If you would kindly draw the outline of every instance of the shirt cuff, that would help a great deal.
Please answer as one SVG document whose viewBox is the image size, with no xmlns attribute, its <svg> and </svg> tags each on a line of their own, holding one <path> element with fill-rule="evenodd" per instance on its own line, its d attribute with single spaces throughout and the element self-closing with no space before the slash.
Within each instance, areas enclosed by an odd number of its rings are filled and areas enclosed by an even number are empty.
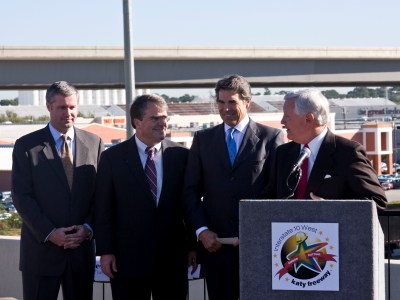
<svg viewBox="0 0 400 300">
<path fill-rule="evenodd" d="M 208 227 L 206 226 L 202 226 L 204 227 L 200 227 L 200 228 L 196 230 L 197 241 L 199 240 L 199 236 L 201 232 L 205 231 L 203 230 L 208 230 Z"/>
</svg>

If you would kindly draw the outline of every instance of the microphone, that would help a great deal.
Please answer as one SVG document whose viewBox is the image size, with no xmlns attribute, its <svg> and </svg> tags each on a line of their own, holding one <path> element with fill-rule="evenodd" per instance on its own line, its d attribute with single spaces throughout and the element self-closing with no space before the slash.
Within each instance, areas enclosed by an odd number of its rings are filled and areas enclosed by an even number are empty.
<svg viewBox="0 0 400 300">
<path fill-rule="evenodd" d="M 299 168 L 305 159 L 309 158 L 309 157 L 311 154 L 310 148 L 304 147 L 303 148 L 300 153 L 300 154 L 295 163 L 290 173 L 291 175 L 297 169 Z"/>
</svg>

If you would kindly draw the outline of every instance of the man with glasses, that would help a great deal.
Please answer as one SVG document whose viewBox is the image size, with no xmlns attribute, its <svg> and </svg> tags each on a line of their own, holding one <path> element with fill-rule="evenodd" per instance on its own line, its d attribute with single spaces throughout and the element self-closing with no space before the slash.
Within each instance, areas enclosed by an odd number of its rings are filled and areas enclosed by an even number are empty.
<svg viewBox="0 0 400 300">
<path fill-rule="evenodd" d="M 167 113 L 167 105 L 164 99 L 156 94 L 138 96 L 133 103 L 130 110 L 131 123 L 136 132 L 132 138 L 106 150 L 101 157 L 97 178 L 95 204 L 95 225 L 97 252 L 101 257 L 101 267 L 104 273 L 111 278 L 111 284 L 113 299 L 136 299 L 151 300 L 170 299 L 185 300 L 188 288 L 187 269 L 189 263 L 196 269 L 196 258 L 194 252 L 189 251 L 189 232 L 185 226 L 183 216 L 182 189 L 188 149 L 165 138 L 168 118 Z M 195 238 L 193 234 L 192 246 L 194 250 Z"/>
</svg>

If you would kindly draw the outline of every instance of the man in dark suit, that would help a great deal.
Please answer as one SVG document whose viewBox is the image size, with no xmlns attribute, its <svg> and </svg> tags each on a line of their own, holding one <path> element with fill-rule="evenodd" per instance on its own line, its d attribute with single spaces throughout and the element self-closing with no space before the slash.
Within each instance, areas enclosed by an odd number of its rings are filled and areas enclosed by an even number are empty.
<svg viewBox="0 0 400 300">
<path fill-rule="evenodd" d="M 165 139 L 167 124 L 167 105 L 164 99 L 157 95 L 143 95 L 136 98 L 130 109 L 131 123 L 136 130 L 134 137 L 108 149 L 101 156 L 96 186 L 95 225 L 97 252 L 101 257 L 101 267 L 104 273 L 111 278 L 113 300 L 137 299 L 148 300 L 173 299 L 186 299 L 188 284 L 187 274 L 188 270 L 188 262 L 196 267 L 195 254 L 189 251 L 189 235 L 184 222 L 183 214 L 182 189 L 188 149 L 177 143 Z M 193 234 L 192 248 L 195 249 L 195 238 Z"/>
<path fill-rule="evenodd" d="M 329 116 L 329 102 L 318 89 L 305 89 L 286 94 L 283 110 L 284 114 L 281 122 L 287 131 L 287 138 L 293 141 L 278 147 L 274 170 L 275 176 L 268 190 L 268 198 L 286 198 L 292 195 L 296 198 L 303 199 L 367 199 L 374 200 L 379 208 L 385 208 L 387 200 L 384 192 L 379 183 L 376 173 L 372 167 L 368 158 L 364 147 L 358 143 L 335 135 L 327 128 L 327 124 Z M 302 175 L 305 182 L 305 190 L 300 196 L 295 189 L 299 174 L 298 169 L 290 176 L 289 175 L 301 150 L 306 144 L 312 154 L 304 161 L 308 168 Z"/>
<path fill-rule="evenodd" d="M 50 123 L 44 128 L 24 136 L 16 141 L 13 152 L 12 191 L 14 204 L 23 221 L 20 251 L 20 268 L 22 272 L 24 300 L 57 299 L 61 283 L 64 300 L 92 300 L 92 293 L 94 269 L 94 245 L 91 239 L 92 213 L 92 200 L 94 192 L 97 164 L 104 145 L 98 136 L 73 127 L 77 114 L 78 92 L 73 86 L 63 80 L 52 84 L 46 92 L 46 103 L 50 116 Z M 68 159 L 68 166 L 63 167 L 63 146 L 68 150 L 64 158 Z M 66 142 L 62 139 L 66 136 Z"/>
<path fill-rule="evenodd" d="M 259 199 L 265 196 L 265 188 L 270 176 L 270 170 L 276 147 L 283 143 L 283 135 L 281 131 L 256 123 L 250 119 L 247 113 L 251 100 L 251 92 L 249 83 L 242 76 L 234 75 L 219 80 L 215 87 L 217 105 L 223 124 L 204 130 L 195 133 L 192 146 L 189 153 L 188 164 L 186 170 L 184 194 L 187 214 L 192 225 L 205 250 L 203 259 L 201 263 L 205 271 L 209 300 L 238 299 L 239 295 L 239 252 L 238 241 L 227 241 L 231 244 L 222 244 L 220 238 L 235 238 L 239 236 L 239 200 L 244 199 Z"/>
</svg>

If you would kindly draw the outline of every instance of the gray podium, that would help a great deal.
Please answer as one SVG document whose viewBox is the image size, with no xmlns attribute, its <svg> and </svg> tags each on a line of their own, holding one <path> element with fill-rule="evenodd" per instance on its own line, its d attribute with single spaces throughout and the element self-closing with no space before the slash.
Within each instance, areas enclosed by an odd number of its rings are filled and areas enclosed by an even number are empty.
<svg viewBox="0 0 400 300">
<path fill-rule="evenodd" d="M 292 300 L 329 299 L 385 299 L 384 260 L 384 238 L 377 214 L 375 202 L 366 200 L 324 200 L 320 201 L 304 200 L 242 200 L 239 205 L 240 259 L 240 300 L 288 299 Z"/>
</svg>

